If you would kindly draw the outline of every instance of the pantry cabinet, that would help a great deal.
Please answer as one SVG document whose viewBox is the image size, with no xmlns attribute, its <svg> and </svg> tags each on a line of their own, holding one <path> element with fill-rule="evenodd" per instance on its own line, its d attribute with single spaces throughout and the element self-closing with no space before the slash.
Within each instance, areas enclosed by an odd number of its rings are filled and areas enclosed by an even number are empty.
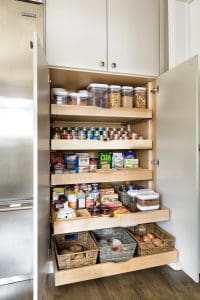
<svg viewBox="0 0 200 300">
<path fill-rule="evenodd" d="M 159 15 L 159 0 L 127 0 L 123 1 L 117 0 L 108 0 L 108 71 L 111 72 L 137 74 L 151 76 L 157 76 L 159 73 L 159 28 L 160 24 Z"/>
<path fill-rule="evenodd" d="M 107 50 L 106 29 L 106 0 L 58 0 L 60 1 L 52 0 L 46 0 L 46 51 L 48 62 L 51 66 L 84 69 L 88 69 L 102 71 L 107 71 Z"/>
<path fill-rule="evenodd" d="M 159 73 L 160 41 L 160 9 L 159 0 L 127 0 L 123 1 L 117 0 L 88 0 L 84 1 L 76 0 L 61 0 L 58 5 L 57 1 L 53 0 L 47 0 L 46 11 L 46 49 L 48 62 L 51 66 L 78 69 L 86 69 L 98 71 L 105 71 L 117 73 L 136 74 L 150 76 L 157 76 Z"/>
</svg>

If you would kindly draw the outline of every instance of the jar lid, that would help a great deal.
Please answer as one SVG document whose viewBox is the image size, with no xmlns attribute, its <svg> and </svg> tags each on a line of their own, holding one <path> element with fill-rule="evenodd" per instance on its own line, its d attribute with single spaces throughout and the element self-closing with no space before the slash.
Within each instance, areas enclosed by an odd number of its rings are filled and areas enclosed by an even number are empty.
<svg viewBox="0 0 200 300">
<path fill-rule="evenodd" d="M 133 91 L 133 87 L 129 86 L 122 86 L 122 90 L 124 90 Z"/>
<path fill-rule="evenodd" d="M 68 96 L 69 93 L 64 89 L 62 88 L 52 88 L 51 91 L 52 95 L 67 96 Z"/>
<path fill-rule="evenodd" d="M 144 87 L 135 87 L 134 90 L 134 92 L 146 92 L 146 88 Z"/>
<path fill-rule="evenodd" d="M 91 88 L 97 88 L 108 89 L 108 85 L 107 84 L 103 84 L 91 83 L 90 85 L 89 83 L 88 89 Z"/>
<path fill-rule="evenodd" d="M 109 88 L 111 90 L 119 90 L 120 91 L 121 90 L 121 86 L 119 85 L 110 85 Z"/>
<path fill-rule="evenodd" d="M 70 92 L 72 93 L 69 93 L 69 95 L 71 98 L 75 98 L 76 97 L 77 98 L 78 97 L 78 93 L 74 92 Z"/>
</svg>

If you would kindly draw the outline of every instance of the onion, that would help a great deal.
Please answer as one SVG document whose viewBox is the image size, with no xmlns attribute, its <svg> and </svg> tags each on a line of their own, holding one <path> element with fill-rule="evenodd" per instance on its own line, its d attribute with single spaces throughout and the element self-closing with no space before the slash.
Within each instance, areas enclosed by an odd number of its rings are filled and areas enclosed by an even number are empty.
<svg viewBox="0 0 200 300">
<path fill-rule="evenodd" d="M 156 239 L 152 239 L 154 240 L 152 241 L 155 246 L 160 247 L 162 245 L 162 241 L 158 238 L 154 238 Z"/>
<path fill-rule="evenodd" d="M 151 240 L 155 239 L 155 236 L 153 234 L 149 233 L 147 235 Z"/>
<path fill-rule="evenodd" d="M 144 242 L 148 243 L 152 241 L 151 240 L 147 235 L 144 235 L 143 238 Z"/>
</svg>

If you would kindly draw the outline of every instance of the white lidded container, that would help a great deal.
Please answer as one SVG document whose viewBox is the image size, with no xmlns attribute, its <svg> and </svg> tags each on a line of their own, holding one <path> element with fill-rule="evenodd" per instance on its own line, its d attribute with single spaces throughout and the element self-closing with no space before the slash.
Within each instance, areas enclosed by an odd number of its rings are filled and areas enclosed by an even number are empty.
<svg viewBox="0 0 200 300">
<path fill-rule="evenodd" d="M 160 206 L 159 193 L 148 191 L 150 192 L 141 191 L 143 192 L 138 192 L 138 194 L 136 196 L 137 204 L 136 202 L 137 209 L 142 210 L 140 211 L 156 210 L 160 208 Z"/>
<path fill-rule="evenodd" d="M 127 108 L 132 108 L 133 106 L 133 87 L 129 86 L 122 86 L 121 92 L 122 98 L 122 107 Z"/>
<path fill-rule="evenodd" d="M 61 88 L 52 88 L 51 91 L 51 103 L 56 104 L 67 104 L 67 99 L 69 94 L 65 89 Z"/>
<path fill-rule="evenodd" d="M 80 90 L 78 93 L 78 99 L 79 97 L 78 101 L 78 105 L 81 106 L 87 106 L 88 104 L 88 91 L 86 90 Z"/>
<path fill-rule="evenodd" d="M 70 105 L 78 105 L 79 99 L 78 93 L 74 92 L 71 92 L 70 91 L 69 96 L 67 100 L 67 104 Z"/>
</svg>

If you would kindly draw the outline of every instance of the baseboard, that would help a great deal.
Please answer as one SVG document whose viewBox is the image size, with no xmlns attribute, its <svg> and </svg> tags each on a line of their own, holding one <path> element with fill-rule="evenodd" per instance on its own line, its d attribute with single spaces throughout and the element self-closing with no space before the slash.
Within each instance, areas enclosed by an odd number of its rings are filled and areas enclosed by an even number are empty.
<svg viewBox="0 0 200 300">
<path fill-rule="evenodd" d="M 169 267 L 175 271 L 179 271 L 182 270 L 182 269 L 178 263 L 172 263 L 167 265 L 169 266 Z"/>
</svg>

